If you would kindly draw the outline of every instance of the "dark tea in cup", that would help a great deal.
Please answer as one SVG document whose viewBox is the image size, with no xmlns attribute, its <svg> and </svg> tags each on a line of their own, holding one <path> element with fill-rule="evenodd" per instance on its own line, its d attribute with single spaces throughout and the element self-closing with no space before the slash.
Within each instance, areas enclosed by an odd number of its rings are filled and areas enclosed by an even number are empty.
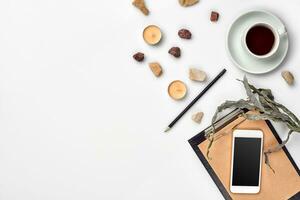
<svg viewBox="0 0 300 200">
<path fill-rule="evenodd" d="M 275 35 L 273 31 L 267 25 L 261 24 L 257 24 L 249 29 L 246 35 L 245 41 L 248 49 L 254 54 L 258 56 L 262 56 L 266 55 L 271 52 L 273 48 L 276 41 Z"/>
</svg>

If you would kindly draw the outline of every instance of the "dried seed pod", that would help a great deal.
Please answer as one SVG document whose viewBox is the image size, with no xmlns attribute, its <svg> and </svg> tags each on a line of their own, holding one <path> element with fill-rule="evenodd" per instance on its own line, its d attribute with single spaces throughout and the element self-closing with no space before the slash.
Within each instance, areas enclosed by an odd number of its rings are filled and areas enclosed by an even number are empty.
<svg viewBox="0 0 300 200">
<path fill-rule="evenodd" d="M 191 6 L 199 2 L 199 0 L 179 0 L 180 5 L 184 7 L 186 7 Z"/>
<path fill-rule="evenodd" d="M 167 52 L 177 58 L 179 58 L 181 55 L 181 51 L 179 47 L 173 47 Z"/>
<path fill-rule="evenodd" d="M 133 55 L 133 57 L 136 61 L 141 62 L 144 60 L 144 54 L 140 52 L 137 52 L 137 53 Z"/>
<path fill-rule="evenodd" d="M 140 10 L 144 15 L 148 15 L 149 13 L 148 7 L 147 9 L 145 2 L 143 1 L 145 0 L 135 0 L 131 3 Z"/>
<path fill-rule="evenodd" d="M 182 29 L 178 31 L 178 34 L 180 38 L 187 39 L 191 39 L 192 35 L 190 31 L 186 29 Z"/>
<path fill-rule="evenodd" d="M 294 81 L 294 77 L 292 73 L 289 71 L 282 71 L 282 73 L 281 74 L 284 79 L 289 85 L 293 85 Z"/>
</svg>

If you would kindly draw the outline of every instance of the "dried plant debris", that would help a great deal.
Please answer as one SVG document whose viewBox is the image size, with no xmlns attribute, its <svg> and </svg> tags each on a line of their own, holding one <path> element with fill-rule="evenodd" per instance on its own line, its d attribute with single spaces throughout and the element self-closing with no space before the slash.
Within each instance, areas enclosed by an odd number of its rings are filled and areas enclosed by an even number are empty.
<svg viewBox="0 0 300 200">
<path fill-rule="evenodd" d="M 156 77 L 159 77 L 162 73 L 162 69 L 161 65 L 157 62 L 151 62 L 153 63 L 149 63 L 149 66 L 151 70 Z"/>
<path fill-rule="evenodd" d="M 202 112 L 198 112 L 192 115 L 192 120 L 197 123 L 200 124 L 204 115 L 204 113 Z"/>
<path fill-rule="evenodd" d="M 207 76 L 205 72 L 201 70 L 194 68 L 190 68 L 189 71 L 189 76 L 190 80 L 201 82 L 205 81 L 207 78 Z"/>
<path fill-rule="evenodd" d="M 213 22 L 217 22 L 219 18 L 219 13 L 214 11 L 211 12 L 210 20 Z"/>
<path fill-rule="evenodd" d="M 218 120 L 218 116 L 223 110 L 230 109 L 246 109 L 254 112 L 250 114 L 249 113 L 241 115 L 248 120 L 271 120 L 275 122 L 280 122 L 286 125 L 289 131 L 285 140 L 281 144 L 276 146 L 269 149 L 264 152 L 265 158 L 265 163 L 274 171 L 271 166 L 269 160 L 268 156 L 272 153 L 281 150 L 284 145 L 289 141 L 290 135 L 294 132 L 300 133 L 300 120 L 287 108 L 283 105 L 275 101 L 271 89 L 258 89 L 254 86 L 248 83 L 248 81 L 245 76 L 242 82 L 246 91 L 248 98 L 246 99 L 241 99 L 237 101 L 226 101 L 218 107 L 212 119 L 212 131 L 206 134 L 206 138 L 210 141 L 207 151 L 207 156 L 209 159 L 209 151 L 214 141 L 215 128 L 214 123 Z"/>
<path fill-rule="evenodd" d="M 131 3 L 136 7 L 145 15 L 149 15 L 149 11 L 148 8 L 147 8 L 144 0 L 135 0 Z"/>
<path fill-rule="evenodd" d="M 138 52 L 134 54 L 133 57 L 136 61 L 141 62 L 144 60 L 144 54 L 140 52 Z"/>
<path fill-rule="evenodd" d="M 178 36 L 183 39 L 191 39 L 192 35 L 192 33 L 187 29 L 182 29 L 178 31 Z"/>
<path fill-rule="evenodd" d="M 288 84 L 289 85 L 293 85 L 294 81 L 294 77 L 292 73 L 289 71 L 282 71 L 282 73 L 281 74 L 284 79 Z"/>
<path fill-rule="evenodd" d="M 177 58 L 179 58 L 181 55 L 181 51 L 179 47 L 173 47 L 167 52 Z"/>
<path fill-rule="evenodd" d="M 184 7 L 188 7 L 193 5 L 199 2 L 199 0 L 179 0 L 180 5 Z"/>
</svg>

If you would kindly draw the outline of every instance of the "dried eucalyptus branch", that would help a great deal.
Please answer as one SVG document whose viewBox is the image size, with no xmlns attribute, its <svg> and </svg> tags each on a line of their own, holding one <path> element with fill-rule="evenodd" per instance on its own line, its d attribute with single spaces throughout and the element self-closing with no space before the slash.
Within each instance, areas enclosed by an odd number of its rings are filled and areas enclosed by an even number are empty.
<svg viewBox="0 0 300 200">
<path fill-rule="evenodd" d="M 218 115 L 224 110 L 229 109 L 246 109 L 250 111 L 255 111 L 255 113 L 247 113 L 243 114 L 243 118 L 250 120 L 269 120 L 277 122 L 283 123 L 290 129 L 288 133 L 287 138 L 280 144 L 274 147 L 269 149 L 264 152 L 265 158 L 265 163 L 275 172 L 271 166 L 269 160 L 268 155 L 274 152 L 276 152 L 282 149 L 282 147 L 286 145 L 290 138 L 290 135 L 294 132 L 300 133 L 300 120 L 287 108 L 283 105 L 275 101 L 271 89 L 258 89 L 254 86 L 248 83 L 246 75 L 243 80 L 238 80 L 243 83 L 248 98 L 246 100 L 242 99 L 235 101 L 226 101 L 218 107 L 212 119 L 212 131 L 206 134 L 206 138 L 210 141 L 207 150 L 207 156 L 210 160 L 209 151 L 214 141 L 215 133 L 215 123 L 218 119 Z"/>
</svg>

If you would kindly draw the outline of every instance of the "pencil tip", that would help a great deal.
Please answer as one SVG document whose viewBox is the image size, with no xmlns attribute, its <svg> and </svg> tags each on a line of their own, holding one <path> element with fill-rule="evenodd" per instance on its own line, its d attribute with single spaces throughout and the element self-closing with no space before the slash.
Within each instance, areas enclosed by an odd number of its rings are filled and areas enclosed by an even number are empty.
<svg viewBox="0 0 300 200">
<path fill-rule="evenodd" d="M 169 127 L 167 127 L 164 132 L 168 132 L 171 128 Z"/>
</svg>

